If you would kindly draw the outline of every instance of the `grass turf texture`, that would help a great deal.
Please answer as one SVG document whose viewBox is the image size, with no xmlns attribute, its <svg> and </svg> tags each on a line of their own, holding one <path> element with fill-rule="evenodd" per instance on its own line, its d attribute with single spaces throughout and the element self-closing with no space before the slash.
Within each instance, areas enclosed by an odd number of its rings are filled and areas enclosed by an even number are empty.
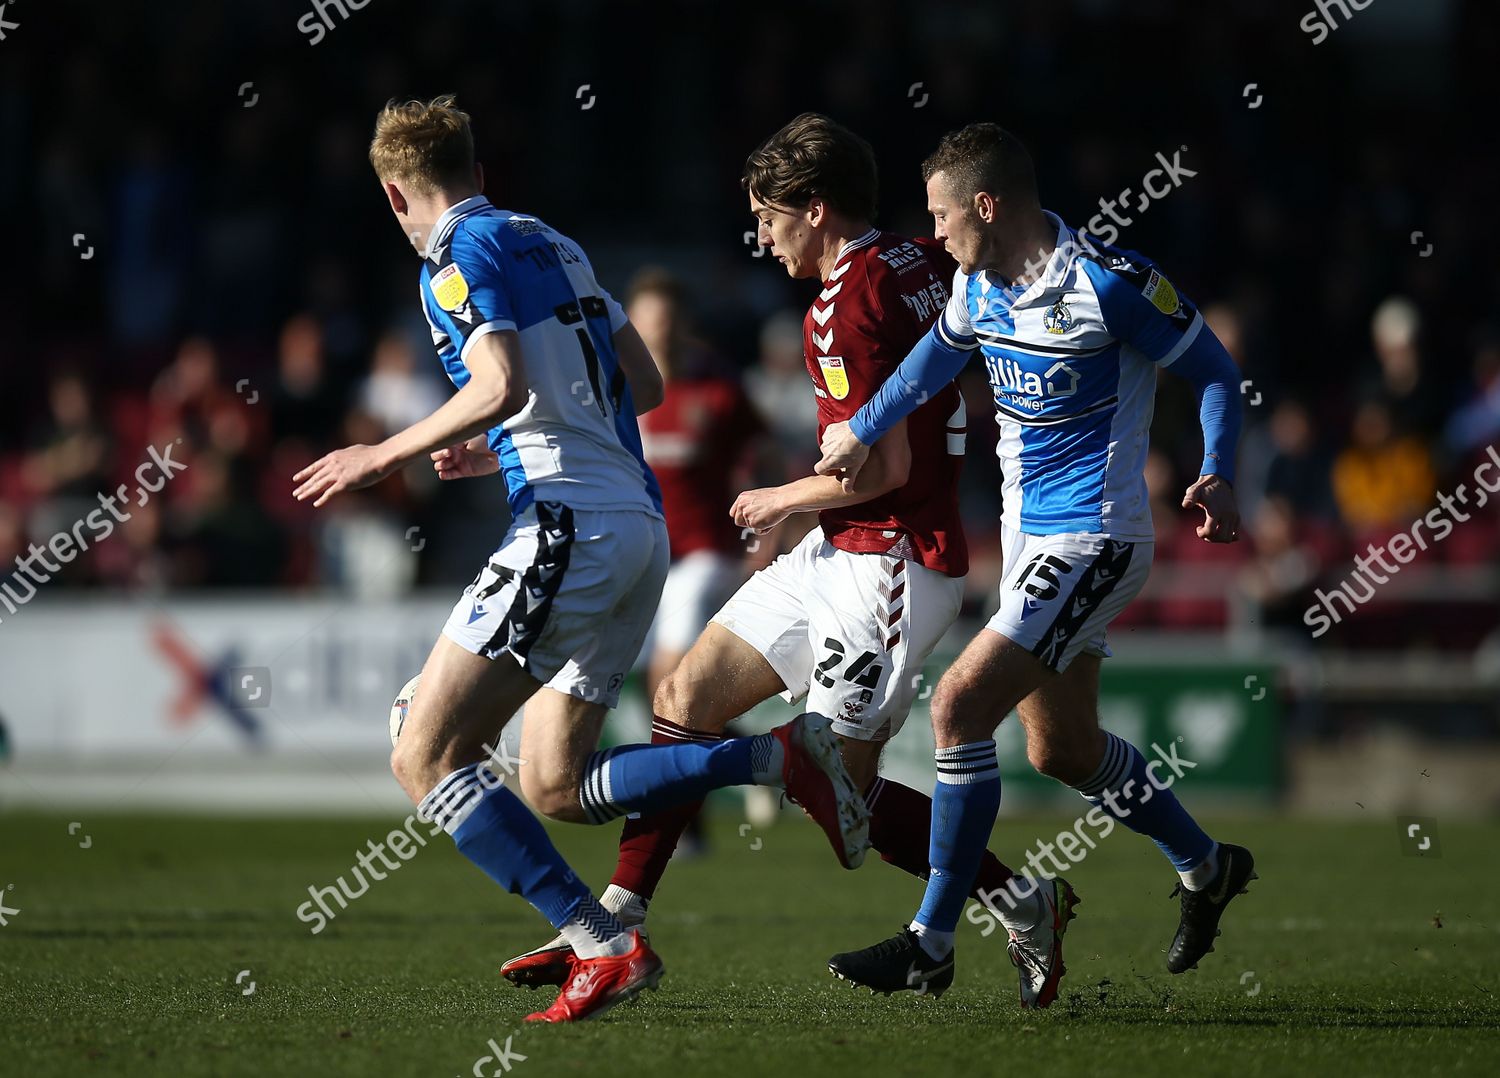
<svg viewBox="0 0 1500 1078">
<path fill-rule="evenodd" d="M 826 957 L 891 935 L 919 902 L 918 883 L 873 858 L 857 873 L 839 871 L 820 833 L 800 818 L 742 837 L 726 815 L 714 826 L 712 855 L 673 866 L 651 915 L 655 943 L 668 966 L 663 988 L 594 1022 L 570 1027 L 525 1027 L 520 1019 L 552 996 L 508 987 L 494 972 L 500 960 L 538 944 L 552 932 L 520 899 L 501 893 L 439 836 L 315 935 L 294 915 L 309 887 L 351 877 L 355 852 L 398 822 L 96 817 L 71 837 L 65 817 L 0 815 L 0 895 L 13 913 L 0 935 L 0 1074 L 459 1075 L 503 1073 L 486 1042 L 510 1043 L 512 1067 L 524 1075 L 797 1074 L 977 1074 L 1041 1067 L 1051 1076 L 1118 1071 L 1292 1075 L 1330 1068 L 1349 1075 L 1491 1073 L 1499 1048 L 1500 826 L 1447 824 L 1440 859 L 1401 856 L 1394 821 L 1355 825 L 1270 820 L 1225 822 L 1211 829 L 1253 848 L 1262 878 L 1232 908 L 1217 949 L 1196 972 L 1170 977 L 1162 956 L 1177 921 L 1172 874 L 1151 844 L 1119 829 L 1069 875 L 1084 902 L 1069 932 L 1063 995 L 1048 1012 L 1021 1012 L 1001 930 L 984 939 L 972 922 L 960 925 L 957 983 L 944 998 L 875 997 L 830 978 Z M 600 890 L 612 864 L 616 828 L 553 827 L 563 850 Z M 1028 846 L 1072 821 L 1004 818 L 995 848 Z"/>
</svg>

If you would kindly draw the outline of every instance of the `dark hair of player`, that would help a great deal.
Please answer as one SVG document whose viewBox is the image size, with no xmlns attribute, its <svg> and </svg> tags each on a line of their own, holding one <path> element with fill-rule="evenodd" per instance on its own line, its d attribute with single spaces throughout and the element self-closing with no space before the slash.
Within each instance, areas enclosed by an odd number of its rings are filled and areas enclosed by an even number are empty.
<svg viewBox="0 0 1500 1078">
<path fill-rule="evenodd" d="M 824 115 L 808 112 L 796 117 L 757 148 L 747 159 L 741 185 L 765 205 L 797 209 L 805 207 L 815 198 L 820 198 L 854 221 L 870 221 L 875 215 L 878 192 L 878 172 L 873 151 L 867 141 Z"/>
<path fill-rule="evenodd" d="M 937 149 L 922 163 L 922 174 L 925 181 L 938 171 L 945 172 L 958 197 L 969 198 L 981 191 L 1015 202 L 1029 203 L 1037 200 L 1037 183 L 1033 159 L 1023 143 L 1014 135 L 997 124 L 985 122 L 971 124 L 943 136 Z"/>
</svg>

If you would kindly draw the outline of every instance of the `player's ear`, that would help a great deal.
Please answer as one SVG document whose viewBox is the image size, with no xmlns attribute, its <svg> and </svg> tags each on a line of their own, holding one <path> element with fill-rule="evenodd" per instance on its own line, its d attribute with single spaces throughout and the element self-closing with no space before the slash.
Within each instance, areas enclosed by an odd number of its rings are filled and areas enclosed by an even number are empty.
<svg viewBox="0 0 1500 1078">
<path fill-rule="evenodd" d="M 409 211 L 409 205 L 405 197 L 395 183 L 387 181 L 384 185 L 388 200 L 394 212 L 405 216 Z"/>
<path fill-rule="evenodd" d="M 974 206 L 981 220 L 988 224 L 995 220 L 997 209 L 997 202 L 988 192 L 980 191 L 974 195 Z"/>
<path fill-rule="evenodd" d="M 810 225 L 815 228 L 820 226 L 826 218 L 827 210 L 827 203 L 821 197 L 814 197 L 809 203 L 804 214 Z"/>
</svg>

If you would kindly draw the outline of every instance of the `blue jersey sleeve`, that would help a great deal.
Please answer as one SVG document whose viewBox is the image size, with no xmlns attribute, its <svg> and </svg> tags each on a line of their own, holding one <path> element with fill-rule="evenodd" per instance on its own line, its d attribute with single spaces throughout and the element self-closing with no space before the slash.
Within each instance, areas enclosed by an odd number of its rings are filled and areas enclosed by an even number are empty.
<svg viewBox="0 0 1500 1078">
<path fill-rule="evenodd" d="M 441 251 L 437 260 L 424 263 L 422 281 L 424 305 L 435 328 L 447 334 L 464 360 L 473 345 L 485 335 L 498 330 L 513 330 L 517 327 L 515 309 L 507 278 L 497 251 L 478 241 L 460 225 L 446 249 Z"/>
<path fill-rule="evenodd" d="M 1233 484 L 1235 473 L 1237 448 L 1242 421 L 1241 394 L 1239 390 L 1240 371 L 1221 343 L 1206 324 L 1172 366 L 1172 371 L 1187 379 L 1198 392 L 1205 453 L 1200 469 L 1202 475 L 1217 474 Z"/>
<path fill-rule="evenodd" d="M 949 344 L 943 331 L 945 315 L 937 320 L 875 394 L 850 420 L 850 430 L 864 445 L 872 445 L 892 427 L 941 390 L 963 370 L 975 346 L 963 348 Z"/>
</svg>

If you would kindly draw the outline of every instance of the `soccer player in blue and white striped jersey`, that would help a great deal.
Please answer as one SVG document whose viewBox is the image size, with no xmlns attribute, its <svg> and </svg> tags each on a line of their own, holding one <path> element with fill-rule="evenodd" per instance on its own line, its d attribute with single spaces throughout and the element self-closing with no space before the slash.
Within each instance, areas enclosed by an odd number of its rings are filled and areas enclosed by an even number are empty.
<svg viewBox="0 0 1500 1078">
<path fill-rule="evenodd" d="M 1201 474 L 1182 500 L 1206 515 L 1197 535 L 1209 542 L 1236 542 L 1239 522 L 1232 485 L 1240 415 L 1238 371 L 1193 304 L 1147 258 L 1089 242 L 1040 205 L 1031 157 L 1015 137 L 994 124 L 975 124 L 946 136 L 923 170 L 937 234 L 960 265 L 945 313 L 853 420 L 826 430 L 818 472 L 852 479 L 883 432 L 956 377 L 977 350 L 988 369 L 1001 436 L 1003 573 L 999 610 L 946 673 L 931 701 L 937 748 L 930 877 L 921 909 L 904 933 L 867 949 L 834 956 L 834 972 L 880 990 L 942 991 L 953 979 L 953 932 L 998 811 L 1001 784 L 992 734 L 1005 715 L 1018 706 L 1032 765 L 1083 793 L 1104 825 L 1119 822 L 1155 841 L 1180 875 L 1181 919 L 1166 960 L 1173 974 L 1193 967 L 1211 948 L 1224 907 L 1255 876 L 1249 851 L 1210 839 L 1157 774 L 1180 760 L 1148 762 L 1135 747 L 1099 727 L 1096 702 L 1107 627 L 1143 587 L 1152 558 L 1154 534 L 1143 472 L 1159 368 L 1187 378 L 1199 391 L 1205 448 Z M 1011 931 L 1011 956 L 1023 970 L 1023 1004 L 1046 1005 L 1061 973 L 1060 942 L 1075 898 L 1060 879 L 1040 884 L 1049 912 L 1028 931 Z"/>
<path fill-rule="evenodd" d="M 697 801 L 713 788 L 749 784 L 780 786 L 822 826 L 845 868 L 858 865 L 868 844 L 868 811 L 843 765 L 827 718 L 806 715 L 763 735 L 708 744 L 634 745 L 596 752 L 600 730 L 654 617 L 670 557 L 657 482 L 642 458 L 636 415 L 660 403 L 663 383 L 647 348 L 595 275 L 579 245 L 532 216 L 500 210 L 485 199 L 467 114 L 441 99 L 388 105 L 378 118 L 369 156 L 393 212 L 421 257 L 421 297 L 440 359 L 457 392 L 436 412 L 375 446 L 350 446 L 329 454 L 297 473 L 295 496 L 321 507 L 337 492 L 371 485 L 410 461 L 430 455 L 441 478 L 503 475 L 512 525 L 455 606 L 425 665 L 392 756 L 392 771 L 423 817 L 441 824 L 464 854 L 504 889 L 521 895 L 549 920 L 571 946 L 570 974 L 553 1004 L 527 1020 L 557 1022 L 589 1018 L 659 981 L 663 965 L 639 932 L 626 929 L 567 865 L 531 812 L 486 763 L 506 723 L 525 703 L 519 781 L 531 805 L 552 818 L 595 824 Z"/>
</svg>

